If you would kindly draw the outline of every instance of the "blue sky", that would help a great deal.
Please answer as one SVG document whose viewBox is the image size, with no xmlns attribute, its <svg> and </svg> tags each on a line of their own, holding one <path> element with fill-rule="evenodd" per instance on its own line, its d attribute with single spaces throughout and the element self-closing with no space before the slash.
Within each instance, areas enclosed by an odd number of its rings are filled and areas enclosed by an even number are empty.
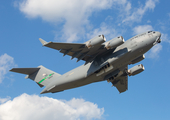
<svg viewBox="0 0 170 120">
<path fill-rule="evenodd" d="M 39 119 L 43 120 L 50 119 L 52 120 L 57 119 L 90 119 L 113 120 L 111 119 L 122 120 L 126 119 L 129 120 L 148 120 L 152 119 L 159 120 L 161 119 L 166 120 L 170 120 L 170 102 L 169 72 L 170 60 L 170 41 L 169 37 L 170 29 L 170 11 L 169 6 L 170 2 L 166 0 L 108 0 L 61 0 L 13 0 L 9 1 L 5 0 L 1 0 L 0 3 L 0 58 L 0 120 L 25 120 L 30 119 L 35 120 Z M 76 59 L 70 60 L 69 56 L 64 56 L 57 51 L 42 46 L 38 39 L 38 38 L 42 38 L 47 41 L 60 42 L 75 42 L 82 43 L 100 34 L 104 34 L 107 40 L 109 40 L 120 35 L 124 37 L 125 41 L 137 34 L 150 30 L 160 31 L 162 34 L 162 42 L 145 54 L 146 58 L 141 62 L 145 67 L 145 71 L 138 75 L 129 78 L 128 86 L 128 90 L 120 95 L 115 87 L 111 87 L 111 83 L 107 83 L 106 81 L 96 83 L 54 94 L 39 94 L 43 89 L 39 87 L 36 83 L 29 79 L 25 79 L 23 75 L 9 72 L 10 69 L 14 67 L 35 67 L 42 65 L 52 70 L 62 74 L 85 63 L 82 61 L 76 63 Z M 133 66 L 132 64 L 129 68 Z"/>
</svg>

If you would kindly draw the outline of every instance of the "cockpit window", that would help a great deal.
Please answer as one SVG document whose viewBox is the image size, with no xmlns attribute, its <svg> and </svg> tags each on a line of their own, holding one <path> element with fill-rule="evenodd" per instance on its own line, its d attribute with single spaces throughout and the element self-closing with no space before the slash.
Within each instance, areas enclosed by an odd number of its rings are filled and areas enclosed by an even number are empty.
<svg viewBox="0 0 170 120">
<path fill-rule="evenodd" d="M 151 33 L 153 31 L 148 31 L 148 33 Z"/>
</svg>

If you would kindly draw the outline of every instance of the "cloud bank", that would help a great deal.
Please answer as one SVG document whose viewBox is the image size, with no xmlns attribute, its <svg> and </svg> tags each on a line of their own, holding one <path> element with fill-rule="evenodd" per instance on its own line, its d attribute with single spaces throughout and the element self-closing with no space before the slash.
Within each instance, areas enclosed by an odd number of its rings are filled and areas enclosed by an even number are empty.
<svg viewBox="0 0 170 120">
<path fill-rule="evenodd" d="M 12 98 L 8 96 L 7 98 L 0 98 L 0 104 L 4 103 Z"/>
<path fill-rule="evenodd" d="M 143 33 L 144 32 L 148 31 L 153 30 L 153 27 L 150 25 L 140 25 L 142 26 L 137 26 L 134 28 L 133 29 L 133 33 L 134 35 Z"/>
<path fill-rule="evenodd" d="M 45 21 L 55 24 L 64 24 L 62 30 L 63 34 L 62 38 L 65 39 L 67 39 L 67 42 L 71 42 L 77 40 L 78 38 L 78 34 L 83 34 L 85 29 L 89 24 L 89 20 L 88 19 L 92 14 L 93 12 L 111 8 L 112 2 L 112 0 L 66 0 L 59 0 L 61 1 L 53 0 L 23 0 L 18 4 L 21 12 L 22 12 L 29 18 L 35 18 L 39 17 L 43 19 Z"/>
<path fill-rule="evenodd" d="M 14 62 L 14 58 L 5 53 L 5 54 L 0 56 L 0 84 L 3 80 L 6 73 L 7 75 L 7 73 L 10 69 L 11 68 L 15 66 Z"/>
<path fill-rule="evenodd" d="M 113 28 L 113 26 L 108 28 L 109 24 L 106 24 L 106 26 L 100 25 L 101 24 L 100 22 L 98 26 L 102 26 L 102 28 L 98 28 L 94 29 L 90 19 L 96 13 L 104 10 L 108 10 L 113 11 L 117 13 L 113 20 L 116 22 L 113 23 L 117 24 L 116 21 L 118 21 L 122 24 L 122 23 L 125 24 L 131 22 L 131 23 L 141 21 L 142 18 L 145 13 L 149 10 L 153 10 L 158 0 L 147 0 L 145 4 L 146 5 L 139 4 L 138 8 L 134 7 L 132 9 L 132 4 L 130 1 L 126 0 L 71 0 L 73 1 L 67 0 L 59 0 L 61 1 L 53 0 L 19 0 L 19 2 L 15 2 L 15 4 L 24 15 L 29 18 L 40 18 L 43 20 L 58 26 L 62 26 L 62 30 L 57 34 L 62 34 L 60 39 L 65 40 L 68 42 L 71 42 L 76 41 L 84 36 L 85 36 L 86 38 L 86 33 L 90 33 L 87 35 L 94 33 L 98 35 L 98 33 L 96 33 L 97 29 L 102 29 L 99 31 L 101 31 L 106 28 L 110 29 L 106 31 L 112 31 L 117 28 Z M 102 18 L 98 16 L 95 20 L 101 19 Z M 56 35 L 57 37 L 58 39 L 58 35 Z"/>
<path fill-rule="evenodd" d="M 69 101 L 67 101 L 59 100 L 47 97 L 41 97 L 37 95 L 29 95 L 25 93 L 17 97 L 12 100 L 9 100 L 2 104 L 0 104 L 0 120 L 41 120 L 67 120 L 76 120 L 83 119 L 87 120 L 96 119 L 101 119 L 104 112 L 104 108 L 98 108 L 98 106 L 96 104 L 86 101 L 83 99 L 78 99 L 74 98 Z"/>
<path fill-rule="evenodd" d="M 131 13 L 126 15 L 125 19 L 122 21 L 123 23 L 128 22 L 128 23 L 131 22 L 129 23 L 136 22 L 140 22 L 146 12 L 152 10 L 153 11 L 156 5 L 156 3 L 160 0 L 146 0 L 146 2 L 144 6 L 142 5 L 141 4 L 138 8 L 134 8 Z"/>
<path fill-rule="evenodd" d="M 147 54 L 146 52 L 146 57 L 154 59 L 157 58 L 159 58 L 159 54 L 162 49 L 162 45 L 158 44 L 152 48 Z"/>
</svg>

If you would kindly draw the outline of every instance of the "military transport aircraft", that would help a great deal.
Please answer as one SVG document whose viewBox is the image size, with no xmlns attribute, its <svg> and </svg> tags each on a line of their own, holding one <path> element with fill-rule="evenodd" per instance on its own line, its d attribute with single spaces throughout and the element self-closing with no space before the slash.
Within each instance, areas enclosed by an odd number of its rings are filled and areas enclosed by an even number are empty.
<svg viewBox="0 0 170 120">
<path fill-rule="evenodd" d="M 131 38 L 125 42 L 122 36 L 117 37 L 107 42 L 104 35 L 100 35 L 82 44 L 76 43 L 67 43 L 47 42 L 40 38 L 39 39 L 43 46 L 49 47 L 58 50 L 65 55 L 69 55 L 73 58 L 70 59 L 77 58 L 77 61 L 84 60 L 85 64 L 70 71 L 62 75 L 61 75 L 42 66 L 42 65 L 36 68 L 14 68 L 9 71 L 11 71 L 26 74 L 26 78 L 29 78 L 36 82 L 40 87 L 46 86 L 41 93 L 49 93 L 49 92 L 53 93 L 63 91 L 69 89 L 78 87 L 92 83 L 106 80 L 112 83 L 112 85 L 116 87 L 120 93 L 126 91 L 128 88 L 128 76 L 133 76 L 140 73 L 144 70 L 144 66 L 141 64 L 128 69 L 128 65 L 137 63 L 145 58 L 144 54 L 155 45 L 161 42 L 161 33 L 154 31 L 149 31 L 142 34 L 137 35 Z"/>
</svg>

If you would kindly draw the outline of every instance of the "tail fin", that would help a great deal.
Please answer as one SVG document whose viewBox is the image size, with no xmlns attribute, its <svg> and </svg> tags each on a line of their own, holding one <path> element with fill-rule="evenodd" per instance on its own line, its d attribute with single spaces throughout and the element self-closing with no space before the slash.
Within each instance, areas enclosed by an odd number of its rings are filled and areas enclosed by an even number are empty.
<svg viewBox="0 0 170 120">
<path fill-rule="evenodd" d="M 26 79 L 29 78 L 36 82 L 40 87 L 47 86 L 51 81 L 50 77 L 51 79 L 53 76 L 57 77 L 61 76 L 61 75 L 57 73 L 42 66 L 38 66 L 37 68 L 14 68 L 9 71 L 20 73 L 28 75 L 25 77 Z"/>
</svg>

